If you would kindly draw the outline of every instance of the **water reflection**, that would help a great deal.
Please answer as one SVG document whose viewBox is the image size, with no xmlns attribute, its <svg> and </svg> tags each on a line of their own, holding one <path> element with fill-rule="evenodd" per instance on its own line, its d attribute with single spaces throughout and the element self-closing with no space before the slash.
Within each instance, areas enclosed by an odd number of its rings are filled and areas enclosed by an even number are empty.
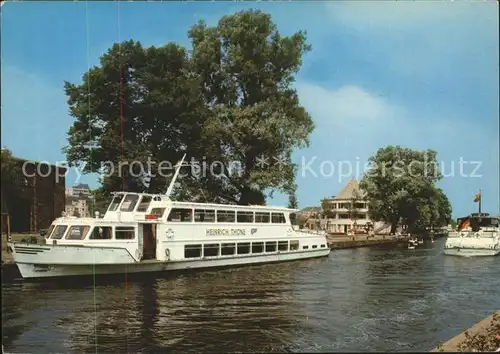
<svg viewBox="0 0 500 354">
<path fill-rule="evenodd" d="M 500 278 L 499 273 L 500 257 L 466 259 L 443 256 L 441 243 L 437 243 L 411 251 L 404 248 L 337 250 L 329 258 L 218 271 L 211 271 L 154 279 L 150 278 L 116 283 L 104 283 L 96 278 L 97 284 L 64 284 L 56 283 L 3 285 L 2 321 L 5 350 L 23 352 L 172 352 L 357 351 L 426 351 L 500 307 Z"/>
</svg>

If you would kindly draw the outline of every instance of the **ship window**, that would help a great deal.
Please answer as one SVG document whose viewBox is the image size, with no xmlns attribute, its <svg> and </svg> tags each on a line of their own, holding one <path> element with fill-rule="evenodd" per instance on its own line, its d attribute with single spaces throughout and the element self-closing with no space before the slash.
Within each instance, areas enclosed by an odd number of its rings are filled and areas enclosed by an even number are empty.
<svg viewBox="0 0 500 354">
<path fill-rule="evenodd" d="M 128 212 L 132 212 L 134 210 L 139 198 L 139 196 L 134 194 L 127 194 L 124 199 L 120 208 L 120 211 Z"/>
<path fill-rule="evenodd" d="M 62 238 L 68 227 L 67 225 L 60 225 L 56 226 L 51 237 L 51 239 L 62 239 Z"/>
<path fill-rule="evenodd" d="M 194 218 L 195 222 L 215 222 L 215 212 L 214 210 L 196 209 L 195 208 L 194 214 Z"/>
<path fill-rule="evenodd" d="M 275 252 L 277 247 L 277 242 L 275 241 L 269 241 L 265 242 L 265 251 L 268 252 Z"/>
<path fill-rule="evenodd" d="M 221 246 L 221 255 L 234 255 L 236 250 L 235 248 L 236 244 L 234 243 L 223 243 Z"/>
<path fill-rule="evenodd" d="M 293 240 L 291 241 L 290 242 L 290 250 L 298 250 L 299 248 L 299 241 L 297 240 Z"/>
<path fill-rule="evenodd" d="M 83 240 L 86 236 L 90 229 L 90 226 L 71 226 L 65 238 L 65 239 L 72 240 Z"/>
<path fill-rule="evenodd" d="M 237 253 L 240 254 L 249 254 L 250 252 L 250 244 L 249 242 L 247 243 L 238 243 L 237 246 Z"/>
<path fill-rule="evenodd" d="M 288 241 L 278 241 L 278 250 L 281 251 L 288 251 Z"/>
<path fill-rule="evenodd" d="M 46 236 L 45 234 L 45 238 L 49 238 L 50 237 L 52 232 L 53 232 L 55 226 L 52 224 L 47 231 Z"/>
<path fill-rule="evenodd" d="M 184 250 L 185 254 L 184 255 L 185 258 L 197 258 L 201 257 L 202 251 L 202 245 L 200 244 L 187 244 L 189 245 L 185 245 Z"/>
<path fill-rule="evenodd" d="M 315 249 L 317 248 L 317 245 L 313 245 L 312 248 Z"/>
<path fill-rule="evenodd" d="M 237 222 L 246 223 L 253 223 L 254 219 L 254 217 L 253 212 L 242 211 L 238 211 L 237 214 Z"/>
<path fill-rule="evenodd" d="M 192 210 L 190 209 L 177 208 L 173 208 L 170 212 L 168 219 L 168 221 L 179 222 L 191 222 L 192 220 Z"/>
<path fill-rule="evenodd" d="M 270 213 L 262 212 L 256 212 L 255 215 L 255 222 L 258 223 L 269 223 L 270 221 Z"/>
<path fill-rule="evenodd" d="M 319 247 L 324 248 L 327 246 L 325 244 L 320 244 L 322 245 Z"/>
<path fill-rule="evenodd" d="M 252 253 L 262 253 L 264 248 L 264 242 L 253 242 L 252 245 Z"/>
<path fill-rule="evenodd" d="M 231 222 L 231 223 L 235 222 L 235 211 L 231 211 L 217 210 L 217 222 Z"/>
<path fill-rule="evenodd" d="M 219 256 L 219 244 L 205 244 L 204 247 L 204 257 L 210 257 Z"/>
<path fill-rule="evenodd" d="M 272 223 L 284 223 L 286 222 L 285 217 L 283 213 L 272 213 Z"/>
<path fill-rule="evenodd" d="M 124 240 L 130 240 L 135 238 L 135 228 L 133 227 L 116 227 L 115 230 L 115 239 Z"/>
<path fill-rule="evenodd" d="M 112 227 L 108 226 L 102 226 L 98 227 L 94 227 L 94 228 L 89 238 L 89 239 L 96 240 L 103 240 L 107 239 L 108 240 L 112 239 Z"/>
<path fill-rule="evenodd" d="M 167 208 L 153 208 L 151 212 L 151 215 L 156 215 L 161 218 L 162 216 L 163 218 L 164 213 L 166 209 Z"/>
<path fill-rule="evenodd" d="M 142 198 L 138 206 L 137 211 L 138 212 L 146 212 L 152 199 L 152 197 L 150 196 L 142 196 Z"/>
<path fill-rule="evenodd" d="M 123 197 L 123 195 L 119 194 L 121 195 L 115 195 L 112 200 L 111 202 L 108 210 L 111 211 L 116 211 Z"/>
<path fill-rule="evenodd" d="M 309 249 L 309 246 L 305 245 L 303 247 L 304 251 L 305 250 Z"/>
</svg>

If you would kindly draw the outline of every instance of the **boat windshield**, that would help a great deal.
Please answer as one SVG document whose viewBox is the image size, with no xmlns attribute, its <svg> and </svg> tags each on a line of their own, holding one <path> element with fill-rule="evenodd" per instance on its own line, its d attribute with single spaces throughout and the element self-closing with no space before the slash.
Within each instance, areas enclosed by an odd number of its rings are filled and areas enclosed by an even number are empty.
<svg viewBox="0 0 500 354">
<path fill-rule="evenodd" d="M 123 194 L 118 194 L 114 196 L 109 206 L 108 211 L 116 211 L 122 200 L 124 196 Z"/>
<path fill-rule="evenodd" d="M 480 228 L 487 227 L 499 227 L 499 222 L 498 218 L 490 217 L 474 217 L 470 219 L 471 228 L 473 232 L 479 231 Z"/>
<path fill-rule="evenodd" d="M 139 199 L 139 195 L 135 194 L 127 194 L 124 199 L 119 211 L 130 212 L 134 211 L 135 207 L 136 206 Z"/>
</svg>

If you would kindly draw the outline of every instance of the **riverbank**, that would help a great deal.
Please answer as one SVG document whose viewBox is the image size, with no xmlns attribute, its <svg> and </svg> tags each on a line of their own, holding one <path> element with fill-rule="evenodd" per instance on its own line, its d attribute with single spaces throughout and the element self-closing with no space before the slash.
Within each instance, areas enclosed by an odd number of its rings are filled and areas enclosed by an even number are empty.
<svg viewBox="0 0 500 354">
<path fill-rule="evenodd" d="M 500 351 L 500 310 L 485 319 L 434 349 L 430 352 L 485 352 Z"/>
<path fill-rule="evenodd" d="M 407 240 L 399 237 L 387 235 L 378 235 L 370 236 L 366 235 L 346 236 L 336 236 L 328 235 L 327 238 L 328 245 L 332 250 L 339 249 L 344 249 L 365 247 L 388 244 L 405 243 L 407 242 Z"/>
</svg>

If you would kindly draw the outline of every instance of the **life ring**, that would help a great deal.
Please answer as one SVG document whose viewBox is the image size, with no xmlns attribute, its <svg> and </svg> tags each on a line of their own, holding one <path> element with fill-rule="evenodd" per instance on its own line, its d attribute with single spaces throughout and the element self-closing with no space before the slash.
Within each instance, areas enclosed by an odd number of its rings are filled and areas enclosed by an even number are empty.
<svg viewBox="0 0 500 354">
<path fill-rule="evenodd" d="M 170 251 L 167 247 L 167 249 L 165 249 L 165 254 L 167 262 L 169 259 L 170 261 Z"/>
</svg>

